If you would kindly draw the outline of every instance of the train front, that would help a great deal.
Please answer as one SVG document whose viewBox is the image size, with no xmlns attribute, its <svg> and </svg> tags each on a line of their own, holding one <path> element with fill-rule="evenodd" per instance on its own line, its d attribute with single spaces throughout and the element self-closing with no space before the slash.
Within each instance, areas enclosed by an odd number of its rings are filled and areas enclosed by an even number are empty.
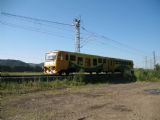
<svg viewBox="0 0 160 120">
<path fill-rule="evenodd" d="M 44 73 L 47 74 L 57 74 L 56 67 L 56 66 L 57 52 L 48 52 L 50 53 L 46 53 L 45 57 L 44 68 Z"/>
</svg>

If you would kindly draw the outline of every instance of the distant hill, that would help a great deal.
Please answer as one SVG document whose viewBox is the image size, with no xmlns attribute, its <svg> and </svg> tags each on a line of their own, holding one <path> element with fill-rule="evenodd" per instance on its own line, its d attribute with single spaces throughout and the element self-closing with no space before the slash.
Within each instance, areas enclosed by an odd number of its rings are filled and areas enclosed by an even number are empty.
<svg viewBox="0 0 160 120">
<path fill-rule="evenodd" d="M 37 66 L 41 67 L 45 64 L 44 63 L 34 64 L 36 63 L 27 63 L 32 66 Z"/>
<path fill-rule="evenodd" d="M 43 65 L 43 63 L 36 64 L 34 63 L 27 63 L 19 60 L 7 59 L 0 59 L 0 65 L 3 66 L 37 66 L 42 67 Z"/>
<path fill-rule="evenodd" d="M 7 59 L 6 60 L 4 59 L 5 60 L 0 59 L 0 65 L 3 66 L 28 66 L 28 64 L 24 62 L 19 60 L 15 60 Z"/>
<path fill-rule="evenodd" d="M 32 63 L 27 63 L 19 60 L 7 59 L 0 59 L 0 72 L 4 72 L 2 71 L 7 72 L 19 72 L 28 71 L 32 71 L 37 72 L 42 71 L 42 69 L 43 63 L 36 64 Z"/>
</svg>

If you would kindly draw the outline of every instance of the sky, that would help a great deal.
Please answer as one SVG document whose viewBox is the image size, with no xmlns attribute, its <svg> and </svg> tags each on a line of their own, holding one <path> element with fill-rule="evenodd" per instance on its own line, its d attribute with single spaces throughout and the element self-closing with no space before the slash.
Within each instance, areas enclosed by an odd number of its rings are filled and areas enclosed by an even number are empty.
<svg viewBox="0 0 160 120">
<path fill-rule="evenodd" d="M 75 51 L 75 28 L 73 25 L 75 18 L 79 18 L 82 21 L 80 22 L 81 52 L 84 53 L 105 56 L 124 59 L 129 59 L 134 61 L 134 67 L 146 67 L 150 68 L 153 67 L 153 50 L 156 54 L 156 62 L 160 64 L 160 0 L 0 0 L 0 59 L 16 59 L 21 60 L 25 62 L 32 63 L 39 63 L 44 62 L 44 58 L 45 54 L 49 51 L 56 50 Z M 67 25 L 57 24 L 38 21 L 22 18 L 5 15 L 1 13 L 8 13 L 16 15 L 40 19 L 68 24 L 72 26 Z"/>
</svg>

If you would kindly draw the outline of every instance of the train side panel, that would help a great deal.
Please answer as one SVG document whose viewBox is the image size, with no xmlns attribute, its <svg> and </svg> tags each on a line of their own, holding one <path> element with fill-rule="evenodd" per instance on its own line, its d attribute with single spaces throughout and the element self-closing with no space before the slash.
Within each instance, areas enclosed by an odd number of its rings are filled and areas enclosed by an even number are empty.
<svg viewBox="0 0 160 120">
<path fill-rule="evenodd" d="M 95 73 L 104 72 L 122 72 L 126 69 L 133 69 L 133 61 L 119 59 L 113 58 L 104 57 L 92 55 L 85 54 L 79 53 L 70 52 L 62 51 L 57 51 L 57 56 L 55 61 L 55 65 L 50 67 L 51 66 L 47 66 L 49 69 L 54 68 L 55 73 L 60 73 L 60 74 L 64 72 L 66 73 L 73 72 L 77 72 L 81 70 L 81 69 L 85 72 L 90 72 L 88 73 L 97 72 Z M 50 71 L 52 71 L 51 69 Z"/>
</svg>

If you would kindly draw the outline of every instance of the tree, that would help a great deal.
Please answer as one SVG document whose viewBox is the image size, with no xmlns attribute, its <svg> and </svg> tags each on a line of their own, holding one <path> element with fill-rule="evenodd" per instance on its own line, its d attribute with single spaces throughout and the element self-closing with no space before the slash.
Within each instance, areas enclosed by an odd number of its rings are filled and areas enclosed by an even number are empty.
<svg viewBox="0 0 160 120">
<path fill-rule="evenodd" d="M 160 64 L 156 64 L 155 66 L 155 70 L 158 71 L 160 71 Z"/>
</svg>

